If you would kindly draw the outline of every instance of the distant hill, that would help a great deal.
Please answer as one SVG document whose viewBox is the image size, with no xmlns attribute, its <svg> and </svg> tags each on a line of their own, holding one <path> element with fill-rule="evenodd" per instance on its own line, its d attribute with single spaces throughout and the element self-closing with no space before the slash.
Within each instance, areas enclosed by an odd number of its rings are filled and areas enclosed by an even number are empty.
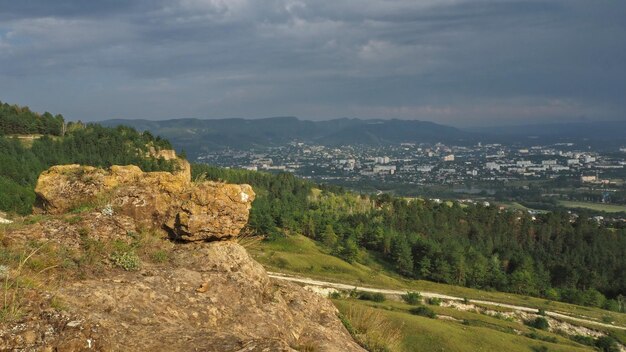
<svg viewBox="0 0 626 352">
<path fill-rule="evenodd" d="M 479 127 L 467 129 L 470 132 L 486 135 L 492 140 L 519 141 L 526 141 L 534 139 L 539 142 L 557 142 L 559 141 L 584 142 L 597 147 L 612 147 L 626 143 L 626 121 L 605 121 L 601 122 L 587 122 L 535 124 L 512 126 Z"/>
<path fill-rule="evenodd" d="M 346 145 L 367 145 L 371 146 L 404 143 L 435 143 L 440 142 L 461 145 L 473 144 L 477 142 L 531 145 L 536 144 L 548 144 L 560 142 L 573 142 L 587 145 L 600 149 L 613 149 L 626 144 L 626 121 L 540 124 L 515 126 L 478 127 L 461 129 L 431 122 L 414 120 L 382 119 L 365 120 L 352 118 L 345 118 L 322 121 L 301 120 L 295 117 L 274 117 L 258 119 L 175 119 L 159 121 L 123 119 L 109 120 L 100 123 L 106 126 L 126 125 L 139 130 L 146 130 L 169 139 L 177 148 L 183 149 L 194 159 L 199 153 L 227 149 L 238 149 L 245 150 L 283 145 L 294 140 L 331 146 Z"/>
<path fill-rule="evenodd" d="M 345 118 L 323 121 L 314 121 L 300 120 L 294 117 L 275 117 L 259 119 L 218 119 L 212 120 L 190 119 L 179 119 L 160 121 L 138 120 L 109 120 L 101 122 L 105 126 L 127 125 L 140 130 L 147 130 L 156 135 L 160 135 L 169 139 L 179 148 L 183 148 L 192 156 L 204 151 L 218 150 L 227 148 L 242 149 L 258 148 L 283 145 L 294 140 L 317 143 L 325 145 L 359 144 L 368 145 L 396 144 L 405 142 L 416 143 L 454 142 L 461 143 L 475 140 L 475 134 L 454 128 L 430 122 L 411 120 L 366 120 Z"/>
</svg>

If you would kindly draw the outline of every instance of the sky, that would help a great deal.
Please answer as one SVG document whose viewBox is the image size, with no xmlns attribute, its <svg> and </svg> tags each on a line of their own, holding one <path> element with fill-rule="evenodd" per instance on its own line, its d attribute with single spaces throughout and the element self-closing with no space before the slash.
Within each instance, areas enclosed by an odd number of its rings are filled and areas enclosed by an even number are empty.
<svg viewBox="0 0 626 352">
<path fill-rule="evenodd" d="M 190 117 L 203 118 L 294 116 L 316 120 L 344 117 L 418 119 L 459 126 L 507 125 L 552 122 L 626 120 L 626 0 L 548 0 L 263 0 L 0 0 L 0 101 L 30 106 L 35 111 L 61 113 L 68 119 L 90 121 L 118 118 L 164 119 Z"/>
</svg>

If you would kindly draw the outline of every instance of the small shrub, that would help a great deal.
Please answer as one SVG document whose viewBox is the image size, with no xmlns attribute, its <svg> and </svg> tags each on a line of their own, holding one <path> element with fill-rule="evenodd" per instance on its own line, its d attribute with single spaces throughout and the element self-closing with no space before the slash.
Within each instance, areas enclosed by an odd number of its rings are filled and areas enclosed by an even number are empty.
<svg viewBox="0 0 626 352">
<path fill-rule="evenodd" d="M 140 269 L 141 263 L 140 259 L 134 252 L 130 251 L 124 252 L 115 252 L 111 254 L 111 258 L 114 264 L 119 267 L 127 271 L 135 271 Z"/>
<path fill-rule="evenodd" d="M 365 300 L 377 302 L 384 302 L 385 300 L 385 296 L 381 293 L 361 292 L 360 291 L 358 298 L 361 300 Z"/>
<path fill-rule="evenodd" d="M 602 321 L 603 322 L 609 324 L 613 323 L 614 321 L 613 317 L 608 315 L 605 315 L 601 317 Z"/>
<path fill-rule="evenodd" d="M 93 210 L 93 205 L 87 204 L 83 204 L 74 208 L 69 211 L 72 214 L 78 214 L 86 212 Z"/>
<path fill-rule="evenodd" d="M 418 292 L 410 292 L 410 291 L 400 297 L 408 304 L 412 305 L 416 305 L 420 304 L 422 300 L 422 295 Z"/>
<path fill-rule="evenodd" d="M 537 318 L 530 320 L 525 321 L 525 324 L 531 327 L 542 330 L 546 330 L 550 327 L 549 326 L 548 320 L 542 317 L 537 317 Z"/>
<path fill-rule="evenodd" d="M 546 316 L 546 312 L 543 308 L 539 308 L 541 309 L 538 309 L 538 313 L 537 314 L 541 316 Z"/>
<path fill-rule="evenodd" d="M 539 346 L 532 346 L 531 349 L 534 352 L 547 352 L 549 351 L 547 346 L 541 345 Z"/>
<path fill-rule="evenodd" d="M 77 215 L 66 218 L 65 217 L 65 221 L 69 224 L 75 224 L 81 221 L 82 221 L 82 217 L 78 215 Z"/>
<path fill-rule="evenodd" d="M 151 254 L 151 260 L 156 263 L 164 263 L 168 261 L 169 257 L 168 252 L 164 250 L 159 250 Z"/>
<path fill-rule="evenodd" d="M 340 299 L 341 297 L 341 293 L 337 291 L 333 291 L 335 292 L 330 292 L 329 294 L 329 298 L 334 299 Z"/>
<path fill-rule="evenodd" d="M 469 305 L 470 304 L 470 300 L 466 297 L 463 298 L 463 302 L 465 305 Z"/>
<path fill-rule="evenodd" d="M 617 341 L 613 338 L 609 336 L 601 336 L 596 340 L 595 345 L 600 351 L 605 352 L 616 352 L 620 351 Z"/>
<path fill-rule="evenodd" d="M 530 338 L 547 342 L 553 343 L 557 343 L 558 341 L 558 339 L 556 337 L 541 335 L 534 331 L 531 332 L 524 335 Z"/>
<path fill-rule="evenodd" d="M 595 340 L 595 339 L 589 336 L 579 335 L 573 335 L 575 336 L 571 336 L 571 338 L 572 340 L 581 344 L 587 345 L 590 346 L 595 346 L 596 341 Z"/>
<path fill-rule="evenodd" d="M 127 231 L 126 235 L 132 239 L 133 241 L 133 245 L 136 245 L 138 241 L 139 242 L 141 238 L 140 234 L 137 233 L 133 231 Z"/>
<path fill-rule="evenodd" d="M 348 332 L 353 336 L 357 335 L 356 334 L 356 332 L 349 319 L 344 315 L 340 313 L 339 312 L 338 316 L 340 320 Z"/>
<path fill-rule="evenodd" d="M 416 315 L 427 317 L 433 319 L 437 317 L 436 313 L 431 309 L 425 306 L 421 306 L 410 309 L 409 311 L 411 314 Z"/>
<path fill-rule="evenodd" d="M 276 266 L 280 268 L 284 268 L 288 266 L 289 262 L 284 258 L 282 257 L 278 257 L 273 260 L 273 261 Z"/>
<path fill-rule="evenodd" d="M 441 305 L 442 301 L 440 298 L 432 297 L 433 298 L 428 298 L 426 302 L 430 305 L 439 306 Z"/>
</svg>

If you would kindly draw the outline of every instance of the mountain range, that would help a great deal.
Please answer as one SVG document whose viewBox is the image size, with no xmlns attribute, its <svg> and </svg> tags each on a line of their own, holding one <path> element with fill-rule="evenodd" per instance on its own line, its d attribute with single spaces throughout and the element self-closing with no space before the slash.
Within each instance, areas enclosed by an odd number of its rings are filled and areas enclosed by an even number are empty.
<svg viewBox="0 0 626 352">
<path fill-rule="evenodd" d="M 118 119 L 102 121 L 105 126 L 127 125 L 140 130 L 146 130 L 169 139 L 177 148 L 184 149 L 192 158 L 200 153 L 228 149 L 237 149 L 246 150 L 284 145 L 294 140 L 330 146 L 343 145 L 380 145 L 406 143 L 453 143 L 459 145 L 473 144 L 479 141 L 497 143 L 548 143 L 570 141 L 583 141 L 595 147 L 609 146 L 612 148 L 626 143 L 626 121 L 543 124 L 515 126 L 476 127 L 462 129 L 426 121 L 389 119 L 377 119 L 367 120 L 352 118 L 344 118 L 321 121 L 302 120 L 295 117 L 272 117 L 257 119 L 231 118 L 227 119 L 197 119 L 191 118 L 154 121 L 142 119 Z"/>
</svg>

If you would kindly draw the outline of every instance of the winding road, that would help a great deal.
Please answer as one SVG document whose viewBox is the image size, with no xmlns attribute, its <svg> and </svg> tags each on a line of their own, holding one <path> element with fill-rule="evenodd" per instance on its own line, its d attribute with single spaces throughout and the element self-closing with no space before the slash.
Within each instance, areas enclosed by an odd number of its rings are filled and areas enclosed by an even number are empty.
<svg viewBox="0 0 626 352">
<path fill-rule="evenodd" d="M 387 295 L 402 295 L 406 293 L 406 290 L 396 290 L 365 287 L 361 287 L 353 285 L 324 281 L 303 277 L 274 272 L 267 272 L 271 278 L 299 283 L 314 286 L 329 288 L 333 288 L 341 290 L 354 290 L 377 293 L 381 293 Z M 572 321 L 614 329 L 626 330 L 626 327 L 622 326 L 599 322 L 595 320 L 580 318 L 562 313 L 550 311 L 545 311 L 546 315 L 554 318 L 566 319 Z M 495 306 L 533 313 L 537 313 L 538 309 L 534 308 L 501 303 L 491 301 L 470 299 L 469 302 L 471 303 Z M 454 300 L 463 301 L 465 298 L 429 292 L 419 291 L 422 296 L 428 298 L 438 298 L 446 300 Z"/>
</svg>

